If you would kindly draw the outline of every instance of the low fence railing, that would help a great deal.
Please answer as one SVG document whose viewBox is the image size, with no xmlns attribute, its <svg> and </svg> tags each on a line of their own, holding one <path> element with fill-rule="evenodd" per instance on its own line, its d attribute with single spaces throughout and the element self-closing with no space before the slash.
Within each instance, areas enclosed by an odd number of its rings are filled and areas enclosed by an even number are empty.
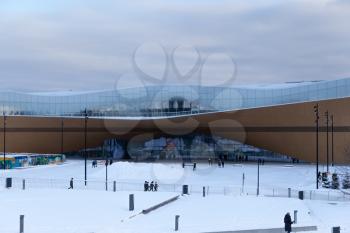
<svg viewBox="0 0 350 233">
<path fill-rule="evenodd" d="M 339 201 L 350 201 L 350 194 L 339 190 L 299 190 L 284 188 L 270 188 L 260 187 L 259 192 L 260 196 L 292 198 L 299 198 L 299 191 L 303 191 L 303 199 L 310 200 Z M 79 190 L 114 191 L 144 191 L 144 184 L 140 182 L 106 181 L 96 180 L 88 180 L 85 185 L 85 180 L 73 179 L 73 188 Z M 18 189 L 68 189 L 70 186 L 70 179 L 57 179 L 35 178 L 27 178 L 11 177 L 11 188 Z M 190 185 L 188 187 L 190 194 L 203 194 L 203 186 L 206 195 L 233 195 L 240 196 L 244 195 L 253 196 L 257 195 L 257 188 L 251 186 L 241 187 L 237 186 L 203 185 Z M 164 192 L 174 192 L 181 193 L 183 184 L 178 183 L 174 184 L 159 183 L 157 191 Z M 0 187 L 6 188 L 6 181 L 7 177 L 0 177 Z"/>
</svg>

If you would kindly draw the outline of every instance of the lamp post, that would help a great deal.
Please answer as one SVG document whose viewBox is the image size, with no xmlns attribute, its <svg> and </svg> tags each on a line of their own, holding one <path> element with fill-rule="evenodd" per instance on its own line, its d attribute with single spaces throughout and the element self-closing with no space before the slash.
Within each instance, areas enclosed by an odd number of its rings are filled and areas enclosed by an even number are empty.
<svg viewBox="0 0 350 233">
<path fill-rule="evenodd" d="M 316 187 L 318 190 L 319 186 L 318 181 L 319 165 L 319 161 L 318 140 L 319 124 L 319 107 L 318 102 L 314 107 L 315 118 L 316 128 Z"/>
<path fill-rule="evenodd" d="M 103 153 L 105 156 L 105 188 L 107 192 L 108 190 L 108 153 L 105 153 L 104 144 L 104 142 L 102 148 Z"/>
<path fill-rule="evenodd" d="M 61 122 L 61 155 L 63 155 L 64 147 L 64 141 L 62 140 L 64 140 L 63 136 L 64 138 L 64 122 L 62 117 Z"/>
<path fill-rule="evenodd" d="M 6 167 L 6 123 L 7 117 L 5 113 L 5 111 L 3 111 L 3 168 L 5 171 Z"/>
<path fill-rule="evenodd" d="M 259 192 L 260 182 L 260 165 L 261 161 L 262 160 L 258 159 L 257 164 L 257 196 L 259 196 Z"/>
<path fill-rule="evenodd" d="M 88 117 L 87 110 L 85 107 L 84 118 L 84 124 L 85 122 L 84 127 L 84 152 L 85 168 L 85 174 L 84 179 L 85 187 L 87 184 L 87 127 Z"/>
<path fill-rule="evenodd" d="M 326 146 L 326 151 L 327 149 L 326 153 L 327 159 L 326 157 L 327 165 L 327 173 L 329 173 L 329 114 L 328 109 L 325 113 L 326 121 L 326 141 L 327 145 Z"/>
<path fill-rule="evenodd" d="M 332 150 L 331 154 L 332 162 L 332 168 L 334 165 L 334 118 L 333 114 L 330 116 L 331 120 L 331 130 L 332 142 L 331 140 L 332 146 Z"/>
</svg>

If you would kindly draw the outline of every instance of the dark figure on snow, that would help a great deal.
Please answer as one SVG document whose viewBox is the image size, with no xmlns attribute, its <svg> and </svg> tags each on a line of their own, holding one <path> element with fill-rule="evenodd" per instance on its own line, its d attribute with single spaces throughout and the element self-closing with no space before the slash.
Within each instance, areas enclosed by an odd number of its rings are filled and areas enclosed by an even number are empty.
<svg viewBox="0 0 350 233">
<path fill-rule="evenodd" d="M 69 188 L 67 189 L 73 189 L 73 178 L 71 178 Z"/>
<path fill-rule="evenodd" d="M 154 191 L 158 191 L 158 187 L 159 187 L 157 182 L 155 182 L 154 187 Z"/>
<path fill-rule="evenodd" d="M 212 163 L 211 161 L 211 158 L 208 158 L 208 163 L 210 167 Z"/>
<path fill-rule="evenodd" d="M 224 167 L 224 160 L 221 160 L 221 163 L 223 169 Z"/>
<path fill-rule="evenodd" d="M 221 167 L 221 162 L 222 161 L 218 160 L 218 166 Z"/>
<path fill-rule="evenodd" d="M 154 191 L 154 184 L 153 180 L 150 184 L 149 189 L 149 191 Z"/>
<path fill-rule="evenodd" d="M 148 191 L 149 185 L 149 184 L 146 180 L 144 183 L 144 191 Z"/>
<path fill-rule="evenodd" d="M 289 212 L 285 215 L 284 219 L 285 229 L 286 232 L 290 233 L 291 231 L 291 226 L 293 223 L 291 219 L 290 213 Z"/>
<path fill-rule="evenodd" d="M 111 166 L 113 164 L 113 160 L 111 158 L 110 163 Z"/>
</svg>

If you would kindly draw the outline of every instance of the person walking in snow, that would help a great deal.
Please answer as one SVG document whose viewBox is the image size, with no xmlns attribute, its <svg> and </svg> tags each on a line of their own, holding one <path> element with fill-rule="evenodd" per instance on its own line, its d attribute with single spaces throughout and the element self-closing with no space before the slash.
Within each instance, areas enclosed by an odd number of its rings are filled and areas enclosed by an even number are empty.
<svg viewBox="0 0 350 233">
<path fill-rule="evenodd" d="M 148 191 L 149 185 L 147 181 L 145 181 L 144 184 L 144 191 Z"/>
<path fill-rule="evenodd" d="M 285 215 L 284 219 L 285 229 L 286 232 L 290 233 L 291 231 L 291 226 L 293 223 L 291 219 L 290 213 L 289 212 Z"/>
<path fill-rule="evenodd" d="M 153 180 L 150 184 L 149 191 L 154 191 L 154 183 Z"/>
<path fill-rule="evenodd" d="M 158 184 L 159 183 L 155 182 L 154 187 L 154 191 L 158 191 Z"/>
<path fill-rule="evenodd" d="M 71 178 L 69 188 L 67 189 L 73 189 L 73 178 Z"/>
</svg>

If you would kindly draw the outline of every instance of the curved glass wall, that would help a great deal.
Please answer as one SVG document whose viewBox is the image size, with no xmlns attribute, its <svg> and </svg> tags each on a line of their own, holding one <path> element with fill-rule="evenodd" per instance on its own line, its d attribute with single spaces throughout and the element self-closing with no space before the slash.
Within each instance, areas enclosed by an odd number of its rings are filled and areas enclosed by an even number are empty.
<svg viewBox="0 0 350 233">
<path fill-rule="evenodd" d="M 340 79 L 342 80 L 311 82 L 293 83 L 277 85 L 263 86 L 212 87 L 202 86 L 154 86 L 91 92 L 78 92 L 36 93 L 0 92 L 0 111 L 8 115 L 31 115 L 54 116 L 79 116 L 83 115 L 86 108 L 89 116 L 112 117 L 153 117 L 194 114 L 207 112 L 231 110 L 269 106 L 293 103 L 346 97 L 350 96 L 350 79 Z"/>
</svg>

